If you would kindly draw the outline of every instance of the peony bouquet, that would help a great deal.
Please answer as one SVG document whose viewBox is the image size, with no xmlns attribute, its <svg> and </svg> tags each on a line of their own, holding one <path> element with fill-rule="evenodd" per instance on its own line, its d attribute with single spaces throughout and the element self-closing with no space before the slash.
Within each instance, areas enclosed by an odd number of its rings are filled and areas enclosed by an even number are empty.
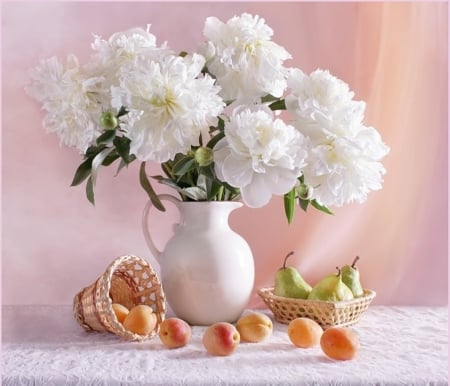
<svg viewBox="0 0 450 386">
<path fill-rule="evenodd" d="M 225 22 L 213 17 L 207 17 L 203 28 L 204 40 L 194 53 L 174 53 L 165 42 L 158 46 L 155 36 L 147 30 L 138 28 L 116 33 L 107 40 L 95 35 L 90 60 L 84 66 L 71 54 L 63 64 L 55 57 L 41 61 L 40 65 L 31 71 L 31 81 L 27 88 L 28 93 L 40 102 L 46 112 L 43 124 L 48 131 L 56 133 L 62 144 L 77 148 L 84 158 L 76 171 L 71 185 L 78 185 L 86 181 L 86 197 L 94 204 L 94 189 L 100 167 L 118 163 L 117 172 L 136 160 L 140 162 L 139 181 L 154 205 L 161 210 L 165 210 L 153 187 L 155 181 L 169 186 L 179 193 L 182 200 L 208 201 L 241 200 L 249 207 L 261 207 L 267 204 L 273 195 L 283 196 L 286 217 L 291 223 L 297 203 L 304 211 L 310 205 L 329 214 L 333 206 L 339 207 L 347 203 L 365 201 L 369 192 L 381 189 L 385 170 L 380 161 L 389 151 L 376 129 L 363 125 L 365 102 L 354 100 L 348 85 L 325 70 L 319 69 L 308 75 L 297 68 L 285 67 L 284 62 L 292 57 L 286 49 L 272 41 L 273 30 L 260 17 L 244 13 Z M 162 175 L 148 176 L 145 169 L 147 161 L 161 164 Z"/>
</svg>

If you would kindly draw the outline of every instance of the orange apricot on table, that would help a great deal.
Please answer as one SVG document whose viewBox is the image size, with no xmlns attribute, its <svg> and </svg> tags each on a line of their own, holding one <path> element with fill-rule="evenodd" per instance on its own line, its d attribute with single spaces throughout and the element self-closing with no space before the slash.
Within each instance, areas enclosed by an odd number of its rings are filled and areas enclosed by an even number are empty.
<svg viewBox="0 0 450 386">
<path fill-rule="evenodd" d="M 360 346 L 359 336 L 352 330 L 346 327 L 330 327 L 324 331 L 320 340 L 320 345 L 323 352 L 329 357 L 336 360 L 349 360 L 354 358 L 359 350 Z"/>
<path fill-rule="evenodd" d="M 303 348 L 310 348 L 319 345 L 320 341 L 323 331 L 322 327 L 315 321 L 309 318 L 303 317 L 299 317 L 291 321 L 288 326 L 288 336 L 291 341 L 296 347 Z"/>
</svg>

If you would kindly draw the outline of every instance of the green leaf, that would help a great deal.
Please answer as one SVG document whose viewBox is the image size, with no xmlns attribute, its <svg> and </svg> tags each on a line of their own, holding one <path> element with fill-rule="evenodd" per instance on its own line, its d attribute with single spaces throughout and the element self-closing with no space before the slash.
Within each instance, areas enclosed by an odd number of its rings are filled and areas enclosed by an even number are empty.
<svg viewBox="0 0 450 386">
<path fill-rule="evenodd" d="M 179 54 L 180 57 L 184 57 L 188 55 L 188 52 L 184 51 L 181 51 Z"/>
<path fill-rule="evenodd" d="M 116 176 L 118 175 L 123 168 L 128 166 L 128 164 L 122 159 L 121 159 L 115 175 Z"/>
<path fill-rule="evenodd" d="M 92 158 L 89 158 L 80 164 L 75 173 L 74 177 L 72 181 L 71 186 L 76 186 L 80 184 L 87 178 L 88 178 L 91 173 L 92 162 Z"/>
<path fill-rule="evenodd" d="M 277 110 L 286 110 L 286 107 L 285 100 L 281 99 L 270 104 L 269 107 L 272 111 Z"/>
<path fill-rule="evenodd" d="M 211 165 L 200 167 L 199 168 L 199 174 L 203 175 L 207 178 L 215 181 L 216 177 L 214 170 L 213 164 L 209 164 Z"/>
<path fill-rule="evenodd" d="M 112 149 L 112 150 L 106 157 L 103 161 L 102 165 L 104 166 L 108 166 L 110 165 L 116 160 L 120 157 L 115 149 Z"/>
<path fill-rule="evenodd" d="M 207 195 L 206 191 L 199 187 L 189 187 L 182 189 L 182 190 L 186 196 L 196 201 L 206 201 L 207 197 Z"/>
<path fill-rule="evenodd" d="M 86 184 L 86 194 L 87 198 L 91 204 L 95 206 L 94 187 L 94 183 L 91 175 L 88 180 Z"/>
<path fill-rule="evenodd" d="M 140 183 L 141 185 L 148 195 L 151 201 L 156 208 L 161 211 L 165 211 L 165 207 L 162 204 L 159 198 L 151 185 L 151 184 L 146 174 L 145 167 L 146 162 L 142 162 L 140 167 L 140 171 L 139 175 Z"/>
<path fill-rule="evenodd" d="M 98 137 L 96 141 L 97 145 L 110 143 L 109 142 L 116 136 L 115 130 L 106 130 L 105 132 Z"/>
<path fill-rule="evenodd" d="M 194 157 L 188 156 L 186 156 L 175 163 L 172 169 L 172 173 L 176 176 L 182 176 L 191 170 L 195 169 L 195 161 Z"/>
<path fill-rule="evenodd" d="M 159 176 L 153 176 L 152 178 L 156 179 L 159 183 L 166 185 L 172 188 L 181 193 L 183 193 L 183 191 L 181 187 L 175 182 L 171 179 L 166 178 Z"/>
<path fill-rule="evenodd" d="M 207 192 L 208 190 L 208 185 L 210 185 L 208 182 L 207 178 L 203 175 L 199 175 L 197 179 L 197 187 L 201 188 L 204 192 Z"/>
<path fill-rule="evenodd" d="M 159 176 L 153 176 L 153 178 L 157 179 L 159 183 L 166 185 L 178 192 L 181 196 L 184 201 L 186 196 L 187 197 L 195 200 L 194 196 L 188 194 L 190 193 L 185 191 L 186 188 L 183 188 L 178 185 L 180 184 L 178 184 L 171 179 L 166 178 Z"/>
<path fill-rule="evenodd" d="M 207 193 L 207 200 L 211 200 L 215 197 L 219 195 L 219 193 L 223 187 L 221 184 L 214 180 L 212 180 L 211 186 Z"/>
<path fill-rule="evenodd" d="M 101 144 L 97 146 L 91 146 L 86 150 L 85 155 L 85 159 L 92 158 L 93 158 L 99 153 L 104 150 L 107 146 L 106 144 Z"/>
<path fill-rule="evenodd" d="M 306 200 L 299 198 L 299 206 L 302 207 L 300 208 L 306 212 L 310 201 L 308 200 Z"/>
<path fill-rule="evenodd" d="M 219 117 L 218 120 L 218 126 L 219 130 L 223 131 L 225 127 L 225 123 L 224 119 Z"/>
<path fill-rule="evenodd" d="M 164 173 L 165 173 L 167 177 L 172 178 L 173 178 L 172 168 L 168 162 L 165 162 L 161 164 L 161 167 Z"/>
<path fill-rule="evenodd" d="M 91 173 L 91 177 L 93 187 L 95 187 L 98 171 L 103 162 L 107 156 L 113 149 L 109 148 L 106 148 L 101 152 L 96 155 L 92 161 Z"/>
<path fill-rule="evenodd" d="M 294 216 L 295 208 L 295 188 L 293 188 L 293 189 L 284 195 L 284 205 L 285 213 L 288 223 L 291 224 Z"/>
<path fill-rule="evenodd" d="M 325 206 L 320 204 L 319 204 L 315 199 L 310 201 L 312 206 L 317 209 L 323 212 L 328 214 L 333 215 L 333 212 Z"/>
<path fill-rule="evenodd" d="M 115 146 L 118 153 L 123 160 L 128 164 L 132 161 L 130 157 L 130 145 L 131 141 L 129 138 L 122 136 L 123 137 L 118 137 L 116 136 L 113 141 L 114 146 Z"/>
<path fill-rule="evenodd" d="M 264 103 L 271 102 L 279 100 L 279 98 L 272 96 L 274 95 L 267 94 L 267 95 L 261 98 L 261 103 Z"/>
</svg>

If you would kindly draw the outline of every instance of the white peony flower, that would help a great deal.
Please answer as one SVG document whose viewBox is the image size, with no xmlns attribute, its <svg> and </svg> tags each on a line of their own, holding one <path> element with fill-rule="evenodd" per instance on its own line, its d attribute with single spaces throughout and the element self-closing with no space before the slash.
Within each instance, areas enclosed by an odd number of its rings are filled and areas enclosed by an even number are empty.
<svg viewBox="0 0 450 386">
<path fill-rule="evenodd" d="M 333 76 L 327 71 L 317 70 L 308 76 L 299 70 L 292 70 L 288 78 L 288 86 L 291 90 L 286 99 L 286 108 L 295 115 L 296 120 L 294 124 L 310 141 L 311 147 L 307 160 L 307 165 L 303 168 L 304 182 L 313 188 L 313 198 L 323 205 L 329 206 L 341 206 L 355 201 L 360 203 L 366 201 L 369 191 L 381 189 L 382 179 L 385 169 L 379 161 L 389 152 L 389 148 L 383 143 L 379 134 L 374 128 L 366 127 L 362 124 L 365 106 L 363 102 L 353 101 L 353 94 L 347 84 Z"/>
<path fill-rule="evenodd" d="M 307 75 L 297 68 L 293 68 L 288 70 L 288 76 L 287 80 L 289 89 L 293 92 L 286 98 L 286 103 L 293 109 L 304 109 L 310 107 L 315 107 L 331 113 L 348 107 L 349 103 L 353 100 L 354 94 L 349 88 L 348 84 L 332 75 L 328 71 L 319 69 Z"/>
<path fill-rule="evenodd" d="M 80 68 L 76 56 L 70 55 L 65 66 L 55 57 L 41 61 L 40 65 L 31 71 L 31 83 L 26 87 L 26 91 L 37 100 L 42 103 L 42 108 L 47 111 L 43 124 L 48 131 L 56 133 L 62 144 L 77 148 L 82 154 L 92 144 L 99 133 L 96 122 L 102 112 L 99 93 L 99 86 L 104 79 L 100 77 L 88 77 Z"/>
<path fill-rule="evenodd" d="M 201 71 L 204 65 L 204 58 L 198 55 L 184 57 L 176 56 L 167 56 L 159 62 L 150 61 L 145 58 L 139 58 L 131 65 L 122 67 L 119 75 L 120 79 L 120 87 L 112 87 L 112 106 L 118 109 L 124 105 L 129 112 L 124 118 L 122 127 L 131 141 L 130 151 L 139 159 L 143 161 L 152 160 L 158 162 L 165 162 L 174 157 L 177 153 L 189 151 L 191 145 L 199 145 L 199 134 L 208 132 L 209 126 L 217 123 L 217 117 L 222 111 L 224 107 L 224 102 L 218 95 L 219 89 L 212 78 L 208 76 L 201 76 Z"/>
<path fill-rule="evenodd" d="M 167 48 L 166 42 L 160 48 L 156 44 L 156 37 L 148 31 L 150 26 L 146 30 L 139 28 L 135 28 L 122 32 L 115 33 L 107 40 L 102 39 L 100 36 L 94 35 L 94 41 L 91 46 L 95 53 L 92 58 L 93 66 L 101 64 L 102 70 L 105 70 L 105 66 L 110 68 L 115 71 L 121 66 L 128 63 L 133 62 L 139 57 L 145 57 L 151 60 L 159 60 L 168 55 L 173 54 L 171 50 Z"/>
<path fill-rule="evenodd" d="M 231 185 L 240 189 L 244 203 L 250 207 L 260 207 L 268 203 L 273 194 L 282 195 L 291 190 L 296 184 L 307 155 L 307 143 L 302 134 L 292 126 L 285 124 L 281 119 L 274 119 L 272 112 L 264 106 L 258 106 L 253 109 L 243 107 L 235 109 L 229 121 L 225 126 L 225 138 L 219 141 L 214 150 L 215 171 L 219 179 Z"/>
<path fill-rule="evenodd" d="M 260 98 L 268 94 L 277 97 L 281 97 L 286 87 L 285 69 L 282 65 L 284 60 L 291 58 L 290 54 L 283 48 L 270 40 L 274 31 L 266 25 L 264 19 L 245 13 L 239 17 L 235 16 L 225 24 L 215 17 L 207 17 L 203 32 L 208 42 L 203 46 L 203 52 L 207 59 L 207 68 L 217 79 L 218 84 L 222 87 L 221 95 L 226 100 L 237 100 L 236 104 L 254 102 L 259 102 Z"/>
<path fill-rule="evenodd" d="M 102 85 L 102 94 L 104 98 L 102 102 L 106 109 L 110 108 L 109 104 L 111 97 L 111 86 L 119 86 L 119 73 L 122 66 L 131 66 L 140 58 L 142 59 L 158 61 L 167 56 L 174 53 L 168 48 L 166 43 L 159 47 L 156 44 L 156 37 L 149 32 L 150 25 L 146 30 L 139 28 L 134 28 L 126 31 L 114 33 L 106 40 L 101 38 L 100 36 L 94 35 L 94 41 L 91 46 L 94 52 L 89 62 L 86 66 L 86 70 L 93 76 L 101 75 L 104 79 Z"/>
</svg>

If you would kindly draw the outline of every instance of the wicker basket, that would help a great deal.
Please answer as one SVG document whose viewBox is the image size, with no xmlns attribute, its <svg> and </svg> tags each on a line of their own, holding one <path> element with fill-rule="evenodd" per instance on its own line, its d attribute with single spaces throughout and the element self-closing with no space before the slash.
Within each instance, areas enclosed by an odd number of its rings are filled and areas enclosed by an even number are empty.
<svg viewBox="0 0 450 386">
<path fill-rule="evenodd" d="M 152 338 L 158 333 L 160 324 L 164 320 L 166 311 L 165 298 L 161 285 L 156 274 L 152 268 L 144 259 L 131 255 L 127 255 L 115 259 L 107 268 L 104 274 L 97 279 L 94 283 L 80 291 L 73 299 L 73 308 L 76 320 L 86 331 L 105 331 L 113 333 L 127 340 L 141 341 Z M 130 309 L 136 305 L 143 304 L 151 306 L 157 317 L 157 326 L 149 335 L 140 335 L 126 330 L 116 317 L 112 307 L 112 303 L 119 303 Z"/>
<path fill-rule="evenodd" d="M 294 319 L 300 317 L 306 317 L 314 320 L 318 323 L 325 329 L 334 326 L 347 326 L 352 325 L 358 322 L 363 312 L 366 311 L 369 305 L 376 295 L 375 291 L 364 289 L 364 296 L 347 301 L 336 302 L 308 300 L 281 297 L 273 294 L 273 288 L 263 288 L 258 291 L 258 295 L 262 298 L 264 302 L 274 315 L 275 319 L 281 323 L 288 324 Z"/>
</svg>

